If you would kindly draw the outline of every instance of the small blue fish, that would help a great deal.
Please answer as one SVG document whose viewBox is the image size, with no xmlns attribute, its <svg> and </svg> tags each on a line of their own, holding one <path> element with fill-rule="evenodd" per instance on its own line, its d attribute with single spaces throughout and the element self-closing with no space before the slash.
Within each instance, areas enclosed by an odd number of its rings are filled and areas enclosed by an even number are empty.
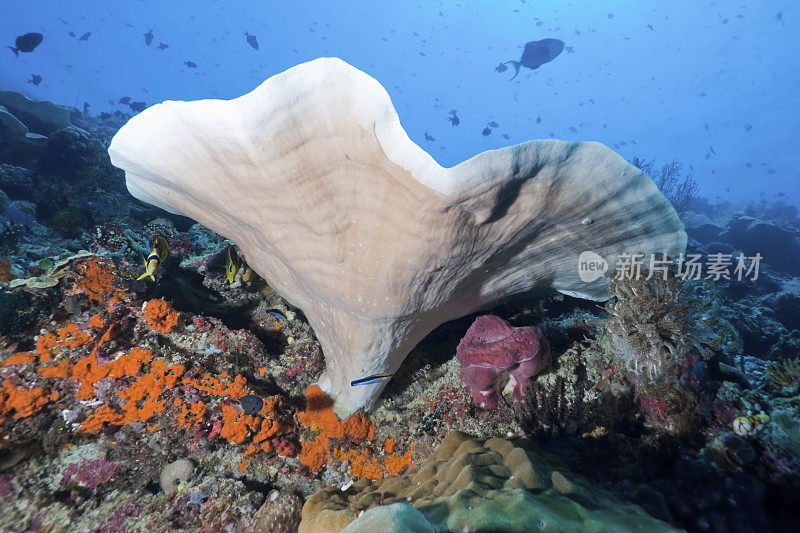
<svg viewBox="0 0 800 533">
<path fill-rule="evenodd" d="M 377 383 L 381 381 L 390 379 L 394 374 L 375 374 L 367 377 L 352 381 L 351 386 L 365 385 Z"/>
<path fill-rule="evenodd" d="M 265 312 L 280 321 L 287 321 L 287 319 L 283 314 L 276 310 L 269 310 Z"/>
</svg>

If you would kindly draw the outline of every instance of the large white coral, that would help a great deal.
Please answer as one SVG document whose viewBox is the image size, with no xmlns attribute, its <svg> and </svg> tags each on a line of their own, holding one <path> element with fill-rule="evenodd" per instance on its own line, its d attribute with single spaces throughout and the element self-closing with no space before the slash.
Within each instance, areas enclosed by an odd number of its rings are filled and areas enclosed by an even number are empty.
<svg viewBox="0 0 800 533">
<path fill-rule="evenodd" d="M 602 143 L 538 140 L 482 153 L 452 168 L 442 168 L 406 135 L 387 93 L 376 80 L 336 58 L 321 58 L 292 68 L 265 81 L 252 92 L 230 101 L 163 102 L 136 116 L 117 133 L 109 149 L 113 164 L 125 170 L 128 189 L 137 198 L 196 220 L 237 243 L 251 266 L 291 303 L 303 309 L 322 346 L 327 364 L 319 385 L 333 397 L 339 415 L 370 406 L 386 382 L 352 387 L 350 381 L 374 374 L 395 372 L 411 349 L 437 325 L 540 285 L 583 298 L 606 299 L 607 277 L 586 283 L 578 277 L 578 255 L 590 249 L 614 265 L 618 254 L 639 252 L 680 253 L 687 239 L 675 211 L 649 179 Z"/>
</svg>

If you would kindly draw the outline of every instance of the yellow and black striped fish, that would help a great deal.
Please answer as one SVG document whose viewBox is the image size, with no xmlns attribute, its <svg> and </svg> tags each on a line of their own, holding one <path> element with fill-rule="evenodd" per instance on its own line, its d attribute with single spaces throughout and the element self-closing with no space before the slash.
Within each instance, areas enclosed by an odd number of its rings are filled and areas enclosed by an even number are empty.
<svg viewBox="0 0 800 533">
<path fill-rule="evenodd" d="M 233 284 L 235 280 L 236 274 L 241 266 L 238 255 L 235 251 L 232 251 L 232 247 L 230 245 L 227 250 L 227 259 L 225 271 L 226 271 L 226 277 L 229 284 Z"/>
<path fill-rule="evenodd" d="M 169 247 L 168 243 L 164 237 L 159 235 L 150 253 L 144 261 L 145 272 L 137 278 L 137 281 L 148 277 L 153 281 L 155 281 L 155 275 L 161 270 L 163 262 L 167 257 L 169 252 Z"/>
</svg>

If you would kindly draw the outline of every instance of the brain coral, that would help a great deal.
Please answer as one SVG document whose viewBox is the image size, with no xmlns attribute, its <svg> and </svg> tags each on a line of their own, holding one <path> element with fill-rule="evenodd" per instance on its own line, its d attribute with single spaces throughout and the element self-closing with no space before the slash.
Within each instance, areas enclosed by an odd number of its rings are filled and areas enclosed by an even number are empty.
<svg viewBox="0 0 800 533">
<path fill-rule="evenodd" d="M 271 77 L 250 93 L 229 101 L 165 102 L 146 109 L 119 130 L 109 148 L 112 164 L 125 170 L 128 189 L 136 198 L 194 219 L 238 244 L 248 264 L 288 301 L 304 311 L 322 346 L 327 365 L 318 385 L 334 399 L 337 413 L 342 416 L 372 405 L 387 381 L 351 386 L 351 381 L 371 375 L 396 372 L 409 351 L 436 326 L 540 285 L 583 298 L 606 300 L 607 277 L 583 282 L 578 273 L 578 256 L 590 249 L 614 266 L 620 253 L 679 253 L 685 249 L 686 234 L 674 209 L 649 178 L 610 149 L 600 143 L 537 140 L 480 154 L 454 167 L 444 168 L 408 138 L 386 91 L 375 79 L 336 58 L 320 58 Z"/>
<path fill-rule="evenodd" d="M 300 533 L 329 533 L 341 531 L 357 518 L 361 512 L 379 505 L 409 503 L 423 514 L 431 524 L 441 531 L 544 532 L 587 531 L 675 531 L 669 525 L 650 516 L 637 506 L 617 501 L 608 493 L 592 486 L 586 480 L 569 472 L 556 457 L 541 452 L 535 445 L 525 440 L 514 442 L 502 439 L 477 440 L 458 432 L 453 432 L 446 437 L 435 453 L 422 464 L 403 475 L 374 482 L 361 480 L 343 492 L 339 487 L 326 488 L 310 497 L 303 506 Z M 366 530 L 353 527 L 348 532 Z"/>
</svg>

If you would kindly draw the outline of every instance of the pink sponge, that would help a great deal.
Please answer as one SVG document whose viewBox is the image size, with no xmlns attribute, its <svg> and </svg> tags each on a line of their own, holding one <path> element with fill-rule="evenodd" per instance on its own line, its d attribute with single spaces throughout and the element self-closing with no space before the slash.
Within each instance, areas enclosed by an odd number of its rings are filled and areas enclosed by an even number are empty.
<svg viewBox="0 0 800 533">
<path fill-rule="evenodd" d="M 549 344 L 537 326 L 514 327 L 501 318 L 493 315 L 485 315 L 477 318 L 460 342 L 457 348 L 457 358 L 462 366 L 461 378 L 474 402 L 483 408 L 488 409 L 494 408 L 499 398 L 497 388 L 499 379 L 509 376 L 508 385 L 513 387 L 513 398 L 517 400 L 521 399 L 529 385 L 530 379 L 550 363 L 551 359 Z"/>
</svg>

